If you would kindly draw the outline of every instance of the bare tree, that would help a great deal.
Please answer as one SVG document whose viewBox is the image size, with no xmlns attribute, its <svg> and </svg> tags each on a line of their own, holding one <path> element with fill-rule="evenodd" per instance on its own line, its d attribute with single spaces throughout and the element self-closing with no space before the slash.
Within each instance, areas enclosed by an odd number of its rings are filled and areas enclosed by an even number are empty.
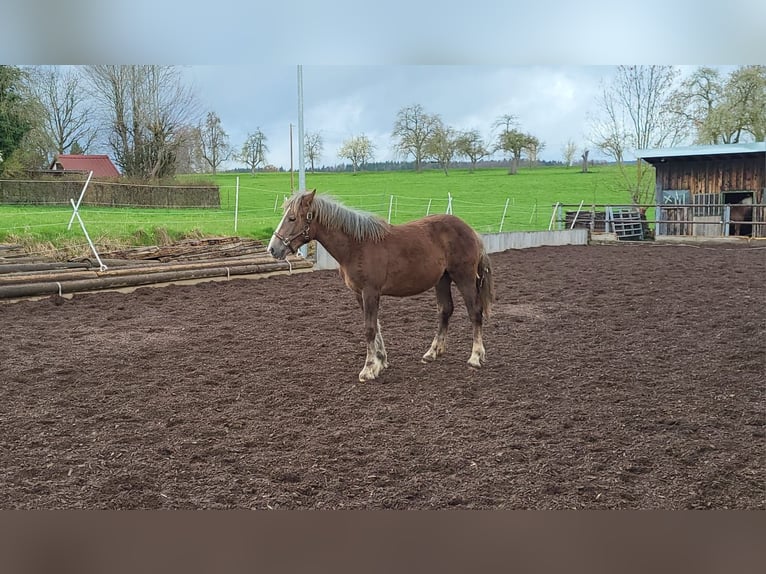
<svg viewBox="0 0 766 574">
<path fill-rule="evenodd" d="M 323 149 L 323 139 L 320 133 L 315 133 L 307 132 L 304 137 L 305 141 L 305 156 L 309 163 L 312 174 L 315 170 L 315 163 L 320 160 Z"/>
<path fill-rule="evenodd" d="M 562 148 L 562 153 L 565 163 L 567 167 L 571 167 L 573 164 L 574 158 L 576 154 L 577 147 L 573 140 L 569 139 L 566 143 Z"/>
<path fill-rule="evenodd" d="M 206 116 L 205 121 L 198 126 L 200 148 L 202 157 L 215 175 L 220 165 L 230 157 L 231 153 L 231 148 L 228 135 L 223 128 L 221 122 L 220 117 L 214 112 L 208 112 Z"/>
<path fill-rule="evenodd" d="M 84 82 L 80 73 L 74 67 L 50 66 L 41 66 L 32 69 L 30 73 L 30 83 L 33 94 L 42 106 L 42 115 L 40 127 L 41 137 L 37 139 L 45 148 L 41 150 L 51 161 L 56 154 L 72 153 L 75 146 L 80 153 L 87 153 L 94 143 L 98 135 L 97 124 L 92 121 L 87 93 L 83 86 Z"/>
<path fill-rule="evenodd" d="M 182 126 L 179 130 L 179 143 L 176 158 L 176 172 L 184 174 L 204 172 L 207 164 L 203 157 L 200 144 L 201 140 L 201 136 L 198 126 Z"/>
<path fill-rule="evenodd" d="M 392 134 L 398 141 L 395 146 L 397 151 L 406 157 L 412 155 L 414 159 L 416 171 L 420 172 L 422 168 L 422 162 L 425 157 L 425 147 L 428 140 L 442 123 L 438 115 L 431 115 L 426 113 L 421 105 L 417 104 L 400 109 L 397 115 Z"/>
<path fill-rule="evenodd" d="M 359 136 L 352 137 L 344 142 L 338 152 L 340 158 L 348 159 L 352 164 L 354 174 L 366 163 L 372 160 L 374 156 L 374 144 L 363 134 Z"/>
<path fill-rule="evenodd" d="M 462 156 L 469 158 L 471 165 L 470 171 L 473 172 L 476 168 L 477 162 L 486 157 L 490 156 L 491 152 L 485 144 L 483 139 L 477 130 L 471 130 L 457 134 L 456 141 L 456 153 Z"/>
<path fill-rule="evenodd" d="M 537 137 L 530 135 L 525 149 L 527 153 L 527 157 L 530 168 L 535 167 L 539 160 L 539 155 L 545 148 L 545 142 L 540 141 Z"/>
<path fill-rule="evenodd" d="M 673 99 L 678 70 L 672 66 L 618 66 L 617 73 L 610 85 L 605 86 L 597 102 L 601 113 L 592 124 L 592 143 L 607 155 L 613 158 L 619 167 L 631 198 L 635 204 L 646 203 L 652 198 L 654 187 L 652 177 L 644 177 L 648 172 L 641 161 L 636 162 L 637 167 L 634 175 L 627 171 L 624 162 L 625 155 L 643 149 L 672 146 L 683 140 L 686 135 L 688 125 L 674 112 Z"/>
<path fill-rule="evenodd" d="M 175 161 L 180 142 L 181 126 L 197 124 L 198 107 L 193 92 L 183 84 L 179 71 L 173 66 L 143 65 L 93 65 L 85 67 L 92 89 L 109 131 L 108 143 L 113 152 L 115 161 L 127 176 L 146 178 L 160 178 L 175 174 Z"/>
<path fill-rule="evenodd" d="M 266 154 L 269 150 L 267 143 L 267 138 L 260 128 L 257 128 L 255 132 L 249 134 L 242 147 L 237 159 L 243 162 L 250 168 L 251 174 L 255 174 L 257 167 L 262 164 L 265 164 L 266 158 Z"/>
<path fill-rule="evenodd" d="M 510 114 L 503 114 L 494 121 L 492 125 L 493 129 L 499 129 L 500 134 L 508 132 L 515 128 L 519 128 L 519 124 L 517 116 Z"/>
<path fill-rule="evenodd" d="M 424 151 L 425 157 L 432 159 L 440 166 L 446 175 L 448 175 L 448 169 L 453 159 L 457 152 L 457 133 L 452 128 L 442 125 L 440 121 L 435 130 L 424 146 Z"/>
</svg>

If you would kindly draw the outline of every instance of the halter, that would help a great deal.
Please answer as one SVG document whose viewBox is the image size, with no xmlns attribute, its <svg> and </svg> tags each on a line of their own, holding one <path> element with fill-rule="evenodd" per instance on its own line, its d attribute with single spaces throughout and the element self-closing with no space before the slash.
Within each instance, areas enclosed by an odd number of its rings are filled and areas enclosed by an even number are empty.
<svg viewBox="0 0 766 574">
<path fill-rule="evenodd" d="M 313 213 L 309 211 L 306 215 L 306 222 L 304 228 L 299 232 L 289 237 L 284 237 L 275 231 L 274 236 L 286 247 L 290 250 L 291 254 L 297 253 L 291 244 L 293 240 L 301 236 L 305 239 L 304 243 L 308 242 L 311 238 L 309 233 L 311 221 L 313 217 Z"/>
</svg>

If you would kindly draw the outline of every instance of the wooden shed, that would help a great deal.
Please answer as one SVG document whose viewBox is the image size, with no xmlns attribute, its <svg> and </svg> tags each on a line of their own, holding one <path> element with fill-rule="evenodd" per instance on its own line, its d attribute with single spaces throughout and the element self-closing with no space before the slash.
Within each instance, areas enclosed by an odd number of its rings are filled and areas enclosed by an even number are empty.
<svg viewBox="0 0 766 574">
<path fill-rule="evenodd" d="M 756 237 L 766 237 L 766 210 L 764 206 L 766 186 L 766 142 L 694 146 L 644 150 L 638 150 L 637 157 L 653 165 L 656 171 L 656 234 L 661 235 L 698 235 L 709 236 L 750 235 Z"/>
</svg>

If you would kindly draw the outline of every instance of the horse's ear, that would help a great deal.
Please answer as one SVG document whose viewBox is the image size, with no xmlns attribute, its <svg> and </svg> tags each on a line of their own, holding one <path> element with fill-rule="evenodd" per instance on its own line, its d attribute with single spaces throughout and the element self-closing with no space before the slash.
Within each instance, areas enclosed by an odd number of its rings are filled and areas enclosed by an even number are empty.
<svg viewBox="0 0 766 574">
<path fill-rule="evenodd" d="M 309 203 L 312 203 L 315 195 L 316 193 L 316 188 L 315 188 L 310 192 L 309 197 Z"/>
</svg>

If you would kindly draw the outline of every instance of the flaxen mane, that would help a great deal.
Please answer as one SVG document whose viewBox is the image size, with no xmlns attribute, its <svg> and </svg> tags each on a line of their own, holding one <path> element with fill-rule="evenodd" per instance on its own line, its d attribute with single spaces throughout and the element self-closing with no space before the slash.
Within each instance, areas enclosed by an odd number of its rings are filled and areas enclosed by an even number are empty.
<svg viewBox="0 0 766 574">
<path fill-rule="evenodd" d="M 313 210 L 319 223 L 328 228 L 337 229 L 350 236 L 357 241 L 367 241 L 378 242 L 389 233 L 391 225 L 377 215 L 344 206 L 331 196 L 317 194 L 313 201 Z M 284 208 L 292 210 L 296 209 L 304 193 L 296 193 L 288 200 Z"/>
</svg>

